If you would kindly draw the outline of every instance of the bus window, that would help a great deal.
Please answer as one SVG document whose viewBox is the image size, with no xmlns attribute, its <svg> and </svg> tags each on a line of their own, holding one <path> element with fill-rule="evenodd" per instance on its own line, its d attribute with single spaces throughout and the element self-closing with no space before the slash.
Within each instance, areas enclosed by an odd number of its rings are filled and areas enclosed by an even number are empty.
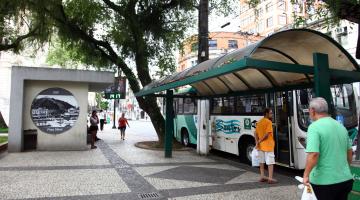
<svg viewBox="0 0 360 200">
<path fill-rule="evenodd" d="M 345 128 L 352 128 L 357 126 L 357 118 L 354 93 L 353 92 L 353 88 L 351 84 L 346 84 L 340 85 L 331 86 L 331 91 L 333 99 L 334 107 L 336 116 L 343 115 L 344 123 Z M 312 89 L 306 89 L 302 90 L 298 90 L 296 93 L 297 95 L 298 115 L 298 122 L 301 128 L 306 131 L 310 123 L 309 112 L 309 103 L 311 99 L 315 96 Z M 307 98 L 307 100 L 304 99 Z"/>
<path fill-rule="evenodd" d="M 183 103 L 184 105 L 184 114 L 196 114 L 197 110 L 196 105 L 196 100 L 191 98 L 185 98 Z"/>
<path fill-rule="evenodd" d="M 211 113 L 214 114 L 221 114 L 222 106 L 223 108 L 223 103 L 222 98 L 214 98 L 212 99 L 211 108 Z"/>
<path fill-rule="evenodd" d="M 183 98 L 178 98 L 177 105 L 177 113 L 179 114 L 183 114 Z"/>
<path fill-rule="evenodd" d="M 226 97 L 223 99 L 224 105 L 224 106 L 222 110 L 222 114 L 234 114 L 235 112 L 235 98 L 233 97 Z"/>
<path fill-rule="evenodd" d="M 266 106 L 265 99 L 265 98 L 263 95 L 259 96 L 253 95 L 255 96 L 241 96 L 237 97 L 236 108 L 236 112 L 240 114 L 255 115 L 262 114 Z"/>
</svg>

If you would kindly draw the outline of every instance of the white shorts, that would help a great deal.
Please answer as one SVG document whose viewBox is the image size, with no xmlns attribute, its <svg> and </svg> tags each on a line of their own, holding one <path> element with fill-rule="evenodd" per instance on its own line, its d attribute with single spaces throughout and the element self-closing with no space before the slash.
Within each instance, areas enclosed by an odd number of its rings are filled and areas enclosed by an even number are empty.
<svg viewBox="0 0 360 200">
<path fill-rule="evenodd" d="M 259 163 L 267 163 L 265 164 L 270 165 L 275 164 L 275 157 L 274 152 L 268 152 L 260 151 L 259 149 L 258 153 L 259 159 Z"/>
</svg>

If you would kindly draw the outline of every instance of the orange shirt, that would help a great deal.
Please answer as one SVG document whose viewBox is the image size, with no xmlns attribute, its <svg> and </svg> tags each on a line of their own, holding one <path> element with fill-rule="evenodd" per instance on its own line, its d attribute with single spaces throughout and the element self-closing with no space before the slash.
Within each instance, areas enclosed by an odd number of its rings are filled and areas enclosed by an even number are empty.
<svg viewBox="0 0 360 200">
<path fill-rule="evenodd" d="M 256 129 L 256 133 L 258 137 L 259 140 L 263 138 L 266 133 L 270 133 L 267 139 L 263 140 L 259 145 L 258 151 L 259 150 L 267 152 L 272 152 L 274 151 L 275 143 L 273 137 L 273 131 L 272 124 L 271 120 L 268 119 L 264 117 L 258 123 L 257 121 Z"/>
<path fill-rule="evenodd" d="M 127 119 L 125 118 L 119 118 L 118 123 L 120 128 L 121 127 L 126 127 Z"/>
</svg>

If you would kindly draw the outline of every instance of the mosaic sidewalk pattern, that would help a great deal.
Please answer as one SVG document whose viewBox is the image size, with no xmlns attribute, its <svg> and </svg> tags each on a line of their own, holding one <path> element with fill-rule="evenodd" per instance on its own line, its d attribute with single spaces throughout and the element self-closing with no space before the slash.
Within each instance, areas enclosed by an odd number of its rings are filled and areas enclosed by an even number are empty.
<svg viewBox="0 0 360 200">
<path fill-rule="evenodd" d="M 283 200 L 300 198 L 294 181 L 288 177 L 276 175 L 280 183 L 273 185 L 258 182 L 258 175 L 257 170 L 232 161 L 212 156 L 206 157 L 200 157 L 193 151 L 174 152 L 172 159 L 163 158 L 163 152 L 138 149 L 132 144 L 139 138 L 129 140 L 119 145 L 112 139 L 117 136 L 109 135 L 110 139 L 97 142 L 98 149 L 81 152 L 31 152 L 16 154 L 0 154 L 0 199 L 75 199 L 79 200 L 92 199 L 122 199 L 131 200 L 164 199 L 178 200 L 213 199 L 247 199 L 251 200 L 262 199 L 276 199 Z"/>
</svg>

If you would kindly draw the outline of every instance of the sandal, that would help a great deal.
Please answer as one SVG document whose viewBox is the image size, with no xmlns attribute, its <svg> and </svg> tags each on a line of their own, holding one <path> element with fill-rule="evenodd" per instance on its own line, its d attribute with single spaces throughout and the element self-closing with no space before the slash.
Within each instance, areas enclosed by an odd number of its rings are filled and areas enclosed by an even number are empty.
<svg viewBox="0 0 360 200">
<path fill-rule="evenodd" d="M 266 178 L 262 178 L 258 180 L 260 181 L 258 182 L 267 182 L 269 180 Z"/>
<path fill-rule="evenodd" d="M 268 183 L 269 184 L 274 184 L 278 183 L 278 181 L 274 179 L 272 179 L 270 180 L 269 178 Z"/>
</svg>

